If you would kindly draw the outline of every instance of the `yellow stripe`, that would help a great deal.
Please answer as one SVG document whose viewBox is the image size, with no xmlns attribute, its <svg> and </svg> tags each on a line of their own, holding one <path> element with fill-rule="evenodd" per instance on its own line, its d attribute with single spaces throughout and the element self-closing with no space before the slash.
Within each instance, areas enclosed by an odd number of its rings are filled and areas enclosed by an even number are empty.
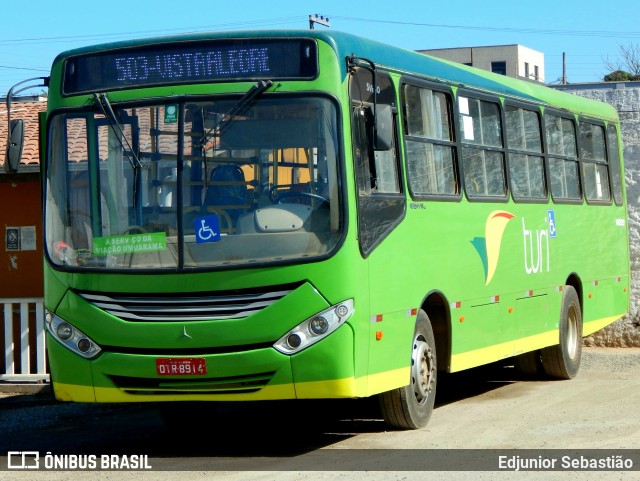
<svg viewBox="0 0 640 481">
<path fill-rule="evenodd" d="M 407 367 L 356 378 L 350 377 L 342 379 L 267 386 L 254 393 L 155 395 L 128 394 L 117 388 L 94 387 L 53 382 L 53 386 L 56 399 L 63 401 L 88 402 L 135 402 L 177 400 L 189 401 L 194 400 L 228 401 L 293 399 L 298 398 L 345 398 L 366 397 L 406 385 L 410 374 L 409 367 Z M 467 352 L 451 355 L 451 372 L 464 370 L 558 343 L 558 330 L 553 330 L 544 333 Z M 583 336 L 587 336 L 605 327 L 625 314 L 621 314 L 584 323 L 583 328 Z"/>
<path fill-rule="evenodd" d="M 63 401 L 88 402 L 146 402 L 176 400 L 189 401 L 241 401 L 291 399 L 346 398 L 366 397 L 406 385 L 409 378 L 409 367 L 357 378 L 351 377 L 342 379 L 267 386 L 254 393 L 196 394 L 184 394 L 180 393 L 159 395 L 131 394 L 125 392 L 118 388 L 96 387 L 58 383 L 54 383 L 56 398 Z"/>
<path fill-rule="evenodd" d="M 410 368 L 408 365 L 407 367 L 368 376 L 368 385 L 365 396 L 369 396 L 375 394 L 388 391 L 408 384 L 410 380 Z"/>
<path fill-rule="evenodd" d="M 52 386 L 54 390 L 55 398 L 60 401 L 87 402 L 96 402 L 93 386 L 89 386 L 66 384 L 53 381 Z"/>
<path fill-rule="evenodd" d="M 357 397 L 356 387 L 357 383 L 354 377 L 344 378 L 344 379 L 320 381 L 296 383 L 295 387 L 297 398 L 304 399 L 331 398 L 352 398 Z"/>
<path fill-rule="evenodd" d="M 559 340 L 557 330 L 553 330 L 499 344 L 451 356 L 451 372 L 461 371 L 473 367 L 479 366 L 537 349 L 558 344 Z M 408 368 L 395 370 L 369 376 L 369 388 L 365 390 L 369 395 L 390 390 L 404 385 L 409 376 Z M 593 321 L 585 322 L 582 327 L 583 338 L 590 335 L 624 316 L 623 314 L 607 317 Z"/>
<path fill-rule="evenodd" d="M 458 354 L 453 354 L 451 360 L 451 366 L 450 371 L 455 372 L 501 360 L 521 353 L 548 346 L 558 343 L 558 331 L 554 330 L 516 340 L 498 344 Z"/>
<path fill-rule="evenodd" d="M 183 392 L 174 394 L 169 393 L 160 395 L 146 394 L 129 394 L 117 388 L 96 387 L 96 397 L 99 402 L 129 402 L 133 401 L 137 402 L 167 400 L 188 401 L 236 401 L 291 399 L 295 398 L 295 392 L 292 384 L 285 384 L 281 385 L 266 386 L 256 392 L 244 393 L 235 393 L 187 394 Z"/>
<path fill-rule="evenodd" d="M 547 332 L 507 342 L 494 345 L 484 348 L 458 354 L 452 355 L 451 364 L 451 372 L 459 371 L 493 362 L 526 352 L 558 344 L 559 342 L 559 335 L 557 330 L 552 330 Z M 587 336 L 610 324 L 625 314 L 623 314 L 587 322 L 583 324 L 583 336 Z"/>
<path fill-rule="evenodd" d="M 601 329 L 614 322 L 626 314 L 624 313 L 622 314 L 584 323 L 583 328 L 583 336 L 587 336 Z"/>
<path fill-rule="evenodd" d="M 366 397 L 406 385 L 408 383 L 411 369 L 407 367 L 356 378 L 351 377 L 338 380 L 334 380 L 299 383 L 295 385 L 297 397 L 309 399 L 318 398 L 345 398 Z"/>
<path fill-rule="evenodd" d="M 96 387 L 67 384 L 54 382 L 54 389 L 57 399 L 63 401 L 88 402 L 143 402 L 177 400 L 183 401 L 208 400 L 214 401 L 237 400 L 266 400 L 289 399 L 295 398 L 294 384 L 277 385 L 264 387 L 260 391 L 251 393 L 225 394 L 175 394 L 159 395 L 129 394 L 118 388 Z"/>
</svg>

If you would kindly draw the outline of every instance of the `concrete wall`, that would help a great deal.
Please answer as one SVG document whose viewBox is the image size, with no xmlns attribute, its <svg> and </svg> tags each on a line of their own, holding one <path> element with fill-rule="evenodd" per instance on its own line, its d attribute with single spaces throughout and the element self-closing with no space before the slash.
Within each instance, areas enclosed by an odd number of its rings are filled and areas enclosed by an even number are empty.
<svg viewBox="0 0 640 481">
<path fill-rule="evenodd" d="M 544 54 L 540 52 L 518 44 L 518 65 L 517 76 L 531 80 L 542 82 L 545 82 L 545 65 Z M 535 68 L 538 67 L 538 77 L 535 76 Z M 526 75 L 526 67 L 525 63 L 527 63 L 529 72 Z"/>
<path fill-rule="evenodd" d="M 628 316 L 589 337 L 586 341 L 587 345 L 619 347 L 640 347 L 640 82 L 623 82 L 619 83 L 577 84 L 556 87 L 560 90 L 609 103 L 618 110 L 621 122 L 621 131 L 623 139 L 627 199 L 629 208 L 630 254 L 631 258 L 631 308 Z"/>
<path fill-rule="evenodd" d="M 459 63 L 470 64 L 474 67 L 489 71 L 493 70 L 490 64 L 495 61 L 506 61 L 507 76 L 515 78 L 525 78 L 536 81 L 544 82 L 545 69 L 544 64 L 544 54 L 521 45 L 513 45 L 478 47 L 468 47 L 441 49 L 419 50 L 418 52 Z M 529 63 L 529 76 L 525 76 L 526 70 L 525 63 Z M 538 79 L 535 78 L 535 67 L 538 67 Z"/>
</svg>

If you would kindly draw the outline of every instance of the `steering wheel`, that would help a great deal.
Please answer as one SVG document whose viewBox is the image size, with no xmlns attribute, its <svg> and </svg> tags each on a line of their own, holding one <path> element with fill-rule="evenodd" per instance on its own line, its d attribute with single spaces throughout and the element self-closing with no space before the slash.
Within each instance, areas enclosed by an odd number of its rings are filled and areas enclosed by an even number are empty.
<svg viewBox="0 0 640 481">
<path fill-rule="evenodd" d="M 144 227 L 136 225 L 130 225 L 121 231 L 120 235 L 124 235 L 129 233 L 133 231 L 136 231 L 143 234 L 148 232 Z"/>
<path fill-rule="evenodd" d="M 330 200 L 320 195 L 306 192 L 296 191 L 291 190 L 287 191 L 279 192 L 278 193 L 276 185 L 269 192 L 269 196 L 270 200 L 274 203 L 282 203 L 283 199 L 294 197 L 305 198 L 315 200 L 323 203 L 330 204 Z"/>
</svg>

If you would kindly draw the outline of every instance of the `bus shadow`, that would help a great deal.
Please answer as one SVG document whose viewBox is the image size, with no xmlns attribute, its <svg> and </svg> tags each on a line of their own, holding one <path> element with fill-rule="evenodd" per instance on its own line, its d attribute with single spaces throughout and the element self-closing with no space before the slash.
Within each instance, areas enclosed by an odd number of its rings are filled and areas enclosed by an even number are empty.
<svg viewBox="0 0 640 481">
<path fill-rule="evenodd" d="M 255 457 L 289 457 L 301 455 L 342 441 L 362 432 L 383 431 L 387 428 L 381 418 L 374 399 L 358 400 L 316 400 L 238 403 L 221 404 L 212 419 L 204 419 L 195 430 L 191 422 L 181 427 L 177 421 L 169 421 L 160 435 L 168 439 L 180 438 L 181 444 L 159 442 L 154 444 L 152 455 L 161 457 L 187 455 L 194 456 Z"/>
<path fill-rule="evenodd" d="M 177 412 L 168 425 L 160 410 L 166 410 L 166 404 L 99 404 L 61 403 L 42 396 L 19 396 L 0 403 L 0 415 L 3 432 L 0 448 L 6 451 L 18 449 L 63 454 L 145 454 L 153 458 L 187 458 L 194 461 L 240 458 L 263 458 L 286 459 L 306 454 L 364 433 L 380 433 L 393 429 L 383 422 L 376 398 L 352 400 L 322 400 L 228 403 L 216 404 L 215 413 L 210 403 L 176 403 Z M 516 375 L 514 369 L 504 365 L 496 364 L 440 377 L 435 404 L 436 410 L 449 404 L 473 398 L 524 379 Z"/>
<path fill-rule="evenodd" d="M 198 434 L 191 430 L 173 426 L 167 427 L 163 435 L 172 440 L 177 435 L 185 443 L 180 447 L 173 446 L 169 449 L 165 443 L 156 443 L 153 454 L 157 456 L 175 456 L 187 453 L 192 456 L 265 457 L 280 457 L 297 456 L 338 443 L 349 438 L 366 433 L 378 433 L 394 430 L 383 421 L 376 396 L 368 399 L 348 400 L 322 400 L 237 403 L 221 404 L 216 416 L 208 422 L 218 435 L 213 437 L 207 434 L 202 437 L 206 442 L 200 442 Z M 503 363 L 484 366 L 452 374 L 442 375 L 439 381 L 435 403 L 435 409 L 454 403 L 473 398 L 526 379 L 517 374 L 512 367 Z M 213 432 L 202 423 L 203 434 Z M 186 437 L 179 432 L 187 432 Z"/>
<path fill-rule="evenodd" d="M 518 373 L 509 361 L 503 361 L 486 365 L 450 374 L 441 373 L 438 380 L 438 385 L 435 406 L 436 408 L 478 396 L 514 383 L 529 380 L 528 378 Z"/>
</svg>

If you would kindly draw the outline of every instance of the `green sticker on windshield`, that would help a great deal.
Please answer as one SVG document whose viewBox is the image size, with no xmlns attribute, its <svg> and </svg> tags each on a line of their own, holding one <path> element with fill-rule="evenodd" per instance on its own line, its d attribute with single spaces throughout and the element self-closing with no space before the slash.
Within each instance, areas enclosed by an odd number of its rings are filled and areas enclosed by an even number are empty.
<svg viewBox="0 0 640 481">
<path fill-rule="evenodd" d="M 177 120 L 178 114 L 178 106 L 176 105 L 167 105 L 165 108 L 164 118 L 164 122 L 165 124 L 172 123 L 176 123 L 178 119 Z"/>
<path fill-rule="evenodd" d="M 93 254 L 97 256 L 154 252 L 166 250 L 166 233 L 162 232 L 158 233 L 151 233 L 93 238 Z"/>
</svg>

